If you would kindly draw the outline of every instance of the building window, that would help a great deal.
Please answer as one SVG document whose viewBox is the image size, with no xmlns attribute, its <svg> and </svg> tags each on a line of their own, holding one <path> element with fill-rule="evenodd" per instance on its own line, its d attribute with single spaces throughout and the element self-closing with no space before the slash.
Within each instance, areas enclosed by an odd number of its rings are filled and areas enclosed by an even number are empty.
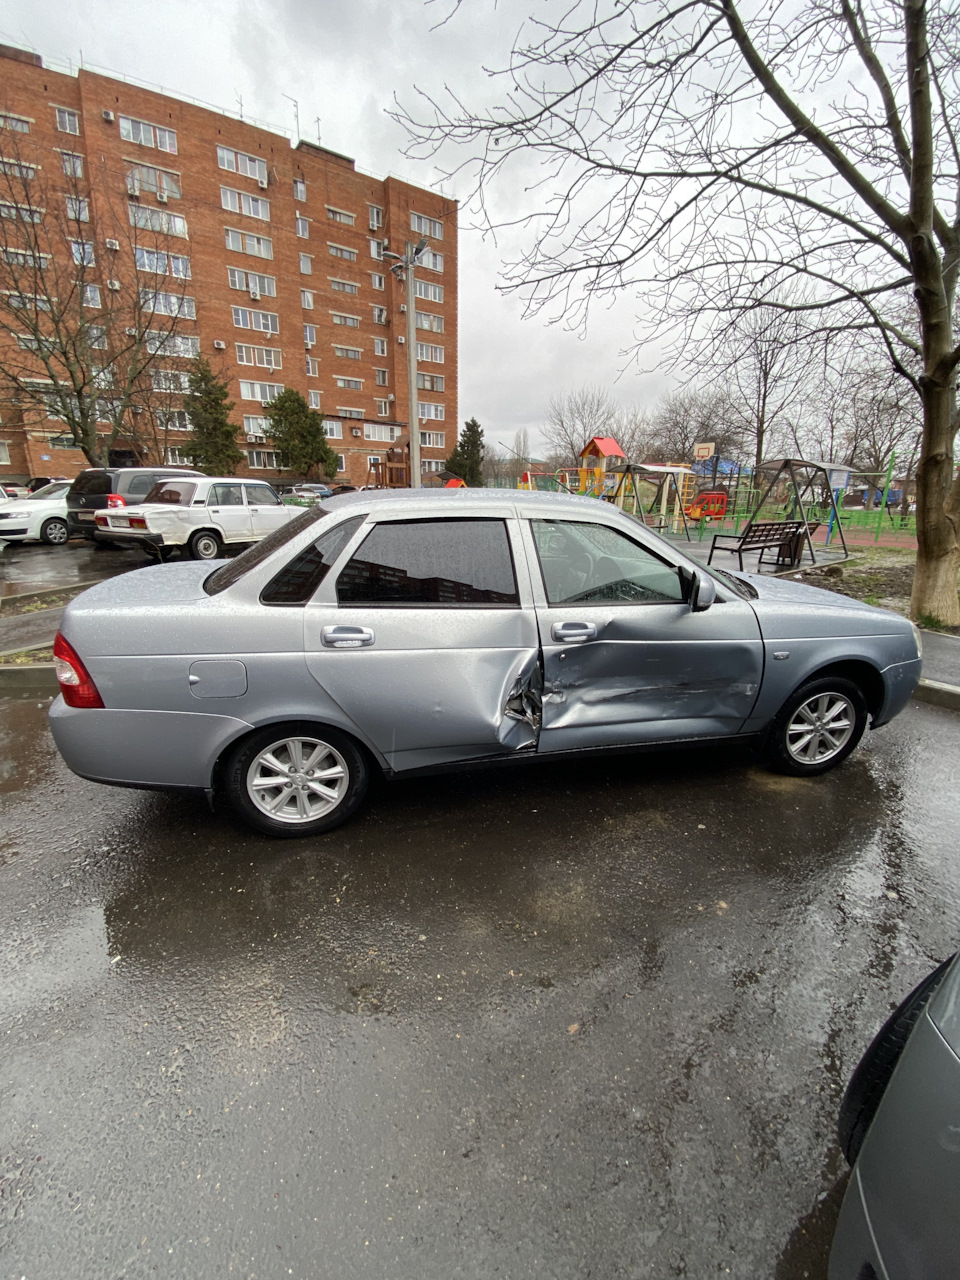
<svg viewBox="0 0 960 1280">
<path fill-rule="evenodd" d="M 300 293 L 301 299 L 301 305 L 303 309 L 314 309 L 314 291 L 305 289 L 301 289 Z"/>
<path fill-rule="evenodd" d="M 445 432 L 440 432 L 420 431 L 420 442 L 422 447 L 434 448 L 445 449 Z"/>
<path fill-rule="evenodd" d="M 383 368 L 377 368 L 374 370 L 375 374 L 376 385 L 381 386 L 388 386 L 388 370 Z"/>
<path fill-rule="evenodd" d="M 30 133 L 30 124 L 28 119 L 6 113 L 0 113 L 0 130 L 4 129 L 8 129 L 15 132 Z"/>
<path fill-rule="evenodd" d="M 319 359 L 308 355 L 305 357 L 306 375 L 312 377 L 319 377 Z"/>
<path fill-rule="evenodd" d="M 435 252 L 430 249 L 427 249 L 421 254 L 418 265 L 437 272 L 443 272 L 444 262 L 443 254 Z"/>
<path fill-rule="evenodd" d="M 328 243 L 328 251 L 330 255 L 348 261 L 356 261 L 357 255 L 356 251 L 347 247 L 338 244 Z"/>
<path fill-rule="evenodd" d="M 225 227 L 225 238 L 226 248 L 262 258 L 272 260 L 273 256 L 272 239 Z"/>
<path fill-rule="evenodd" d="M 90 266 L 94 266 L 94 247 L 92 243 L 81 240 L 70 240 L 70 244 L 73 262 L 78 265 Z"/>
<path fill-rule="evenodd" d="M 372 313 L 373 322 L 380 325 L 387 324 L 388 317 L 386 308 L 381 306 L 373 306 Z"/>
<path fill-rule="evenodd" d="M 415 313 L 416 319 L 416 328 L 422 329 L 438 333 L 444 333 L 444 317 L 433 314 L 418 311 Z"/>
<path fill-rule="evenodd" d="M 79 115 L 75 111 L 63 108 L 56 108 L 56 114 L 57 128 L 59 131 L 75 135 L 79 135 L 80 131 L 79 122 Z"/>
<path fill-rule="evenodd" d="M 338 388 L 343 389 L 362 391 L 363 387 L 363 379 L 344 377 L 337 377 L 335 380 Z"/>
<path fill-rule="evenodd" d="M 179 175 L 173 172 L 160 169 L 152 166 L 136 164 L 129 167 L 127 173 L 127 189 L 130 194 L 137 195 L 143 190 L 155 193 L 162 193 L 168 197 L 181 198 L 181 192 Z"/>
<path fill-rule="evenodd" d="M 370 423 L 365 423 L 363 430 L 365 439 L 370 440 L 388 442 L 392 442 L 398 438 L 401 433 L 401 428 L 397 427 Z"/>
<path fill-rule="evenodd" d="M 374 354 L 377 356 L 387 356 L 387 341 L 383 338 L 374 338 Z"/>
<path fill-rule="evenodd" d="M 170 213 L 161 209 L 131 204 L 128 207 L 130 224 L 138 228 L 188 239 L 187 221 L 184 217 Z"/>
<path fill-rule="evenodd" d="M 343 358 L 355 360 L 360 360 L 362 353 L 361 349 L 350 347 L 334 345 L 334 354 Z"/>
<path fill-rule="evenodd" d="M 416 278 L 415 281 L 415 297 L 442 304 L 444 299 L 444 289 L 442 285 L 435 284 Z"/>
<path fill-rule="evenodd" d="M 332 321 L 335 325 L 339 325 L 347 327 L 359 328 L 360 320 L 358 316 L 340 313 L 331 312 Z"/>
<path fill-rule="evenodd" d="M 371 238 L 369 242 L 370 246 L 371 257 L 379 261 L 383 261 L 383 251 L 384 247 L 383 242 L 379 239 Z"/>
<path fill-rule="evenodd" d="M 305 345 L 313 346 L 316 342 L 316 327 L 312 324 L 303 324 L 303 337 Z"/>
<path fill-rule="evenodd" d="M 217 151 L 218 166 L 223 169 L 238 173 L 255 179 L 266 184 L 268 179 L 266 164 L 264 160 L 249 154 L 218 146 Z"/>
<path fill-rule="evenodd" d="M 445 389 L 445 377 L 441 375 L 417 373 L 417 388 L 423 390 L 438 392 L 443 392 Z"/>
<path fill-rule="evenodd" d="M 190 259 L 186 256 L 145 249 L 137 247 L 135 251 L 136 269 L 164 275 L 168 274 L 179 279 L 191 279 Z"/>
<path fill-rule="evenodd" d="M 276 334 L 279 334 L 279 319 L 277 313 L 238 307 L 233 307 L 233 326 Z"/>
<path fill-rule="evenodd" d="M 355 283 L 333 278 L 327 278 L 330 280 L 331 290 L 352 295 L 357 295 L 360 287 Z"/>
<path fill-rule="evenodd" d="M 296 235 L 301 238 L 309 238 L 309 220 L 305 217 L 298 215 L 295 220 Z"/>
<path fill-rule="evenodd" d="M 365 415 L 363 410 L 355 408 L 345 408 L 338 405 L 337 410 L 338 415 L 345 418 L 354 419 L 362 419 Z"/>
<path fill-rule="evenodd" d="M 339 454 L 337 455 L 338 465 L 338 472 L 345 472 L 347 471 L 345 455 Z"/>
<path fill-rule="evenodd" d="M 355 222 L 355 216 L 351 213 L 330 206 L 326 206 L 327 215 L 329 220 L 335 222 L 348 226 L 353 226 Z"/>
<path fill-rule="evenodd" d="M 74 153 L 64 152 L 61 155 L 63 172 L 65 176 L 77 178 L 82 178 L 83 174 L 83 156 Z"/>
<path fill-rule="evenodd" d="M 241 269 L 229 267 L 228 272 L 228 280 L 230 288 L 246 291 L 255 290 L 264 296 L 276 297 L 276 278 L 272 276 Z"/>
<path fill-rule="evenodd" d="M 383 208 L 373 205 L 369 205 L 369 226 L 370 230 L 379 230 L 383 224 Z"/>
<path fill-rule="evenodd" d="M 145 336 L 147 348 L 150 353 L 177 357 L 194 358 L 199 356 L 199 338 L 191 335 L 179 335 L 168 332 L 148 331 Z"/>
<path fill-rule="evenodd" d="M 264 220 L 270 221 L 270 202 L 260 197 L 253 196 L 245 192 L 221 186 L 221 204 L 224 209 Z"/>
<path fill-rule="evenodd" d="M 251 449 L 247 451 L 248 462 L 250 469 L 269 469 L 277 471 L 280 469 L 279 456 L 276 451 L 268 450 Z"/>
<path fill-rule="evenodd" d="M 385 289 L 385 278 L 383 274 L 377 273 L 370 273 L 371 277 L 371 284 L 374 290 L 381 291 Z"/>
<path fill-rule="evenodd" d="M 156 391 L 162 392 L 185 393 L 189 391 L 189 384 L 190 374 L 182 371 L 153 368 L 151 372 L 152 387 Z"/>
<path fill-rule="evenodd" d="M 421 459 L 421 473 L 439 472 L 445 468 L 445 461 L 441 459 Z"/>
<path fill-rule="evenodd" d="M 308 408 L 319 411 L 321 408 L 321 391 L 312 389 L 308 391 Z"/>
<path fill-rule="evenodd" d="M 101 305 L 101 296 L 100 287 L 95 284 L 84 284 L 82 287 L 82 302 L 85 307 L 99 308 Z"/>
<path fill-rule="evenodd" d="M 0 260 L 10 265 L 35 268 L 42 270 L 46 268 L 51 256 L 46 254 L 38 253 L 28 249 L 2 248 L 0 252 Z"/>
<path fill-rule="evenodd" d="M 266 382 L 240 380 L 240 398 L 258 401 L 262 403 L 271 401 L 283 392 L 285 384 L 277 384 Z"/>
<path fill-rule="evenodd" d="M 301 274 L 312 274 L 312 255 L 305 253 L 299 253 L 299 270 Z"/>
<path fill-rule="evenodd" d="M 144 121 L 120 115 L 119 120 L 120 135 L 122 139 L 148 146 L 173 154 L 177 154 L 177 140 L 175 131 L 150 124 Z"/>
<path fill-rule="evenodd" d="M 422 236 L 426 235 L 436 239 L 443 239 L 443 227 L 441 222 L 416 213 L 411 212 L 410 216 L 411 222 L 411 230 Z"/>
<path fill-rule="evenodd" d="M 302 202 L 306 202 L 306 184 L 304 180 L 294 178 L 293 182 L 294 196 L 295 200 Z"/>
<path fill-rule="evenodd" d="M 236 343 L 237 363 L 251 365 L 272 369 L 280 369 L 282 365 L 282 351 L 277 348 L 256 346 Z"/>
<path fill-rule="evenodd" d="M 438 420 L 444 420 L 445 416 L 445 406 L 441 404 L 426 402 L 418 402 L 417 411 L 418 418 L 427 420 L 431 419 Z"/>
<path fill-rule="evenodd" d="M 417 360 L 427 362 L 444 363 L 444 348 L 441 346 L 417 342 Z"/>
<path fill-rule="evenodd" d="M 368 455 L 367 458 L 368 469 L 380 464 L 381 460 L 380 455 Z"/>
<path fill-rule="evenodd" d="M 324 431 L 328 439 L 342 439 L 342 426 L 339 421 L 326 419 L 323 424 Z"/>
<path fill-rule="evenodd" d="M 76 222 L 89 222 L 89 202 L 87 198 L 68 196 L 66 198 L 66 213 L 68 220 Z"/>
<path fill-rule="evenodd" d="M 159 428 L 165 431 L 187 431 L 191 429 L 191 424 L 188 414 L 183 410 L 160 410 L 157 415 Z"/>
<path fill-rule="evenodd" d="M 196 319 L 195 298 L 178 294 L 147 289 L 141 289 L 139 294 L 141 306 L 146 311 L 183 319 Z"/>
<path fill-rule="evenodd" d="M 180 448 L 172 447 L 168 447 L 165 452 L 165 461 L 166 465 L 192 465 L 193 459 L 191 455 Z"/>
<path fill-rule="evenodd" d="M 390 416 L 390 402 L 386 399 L 376 399 L 375 402 L 376 410 L 379 417 L 386 417 Z"/>
<path fill-rule="evenodd" d="M 270 435 L 271 422 L 267 417 L 258 415 L 243 415 L 244 432 L 247 434 L 264 435 Z"/>
</svg>

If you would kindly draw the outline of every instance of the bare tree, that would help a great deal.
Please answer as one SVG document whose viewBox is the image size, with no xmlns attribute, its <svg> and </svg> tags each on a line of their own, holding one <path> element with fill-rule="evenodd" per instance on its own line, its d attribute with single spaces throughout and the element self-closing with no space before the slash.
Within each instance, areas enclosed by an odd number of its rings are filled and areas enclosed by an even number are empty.
<svg viewBox="0 0 960 1280">
<path fill-rule="evenodd" d="M 12 405 L 11 419 L 25 426 L 59 420 L 93 466 L 105 465 L 111 448 L 121 436 L 137 452 L 142 452 L 169 410 L 156 404 L 185 389 L 186 371 L 199 346 L 182 322 L 194 315 L 194 302 L 185 292 L 191 269 L 177 214 L 130 199 L 119 207 L 105 193 L 116 187 L 125 190 L 126 175 L 110 174 L 94 185 L 84 173 L 85 158 L 42 151 L 21 134 L 4 134 L 0 167 L 0 399 Z"/>
<path fill-rule="evenodd" d="M 515 43 L 499 105 L 476 113 L 454 98 L 427 101 L 423 122 L 398 112 L 411 131 L 413 153 L 441 157 L 449 143 L 466 155 L 453 172 L 471 171 L 487 225 L 495 180 L 503 176 L 516 192 L 520 172 L 536 170 L 531 249 L 507 275 L 507 286 L 524 290 L 533 309 L 553 305 L 570 319 L 582 318 L 591 299 L 629 289 L 643 293 L 640 335 L 666 341 L 677 365 L 705 323 L 765 305 L 794 310 L 823 335 L 856 335 L 879 351 L 917 395 L 923 432 L 918 474 L 918 558 L 911 609 L 960 625 L 960 481 L 954 478 L 953 451 L 957 427 L 954 309 L 960 241 L 960 13 L 944 0 L 809 0 L 741 9 L 735 0 L 558 0 L 555 14 L 539 10 Z"/>
<path fill-rule="evenodd" d="M 651 437 L 654 455 L 662 462 L 690 462 L 693 458 L 693 448 L 696 443 L 714 443 L 716 454 L 731 459 L 739 459 L 742 451 L 742 431 L 730 397 L 724 389 L 702 390 L 695 387 L 687 387 L 663 397 L 653 409 Z"/>
<path fill-rule="evenodd" d="M 595 385 L 582 387 L 556 395 L 550 400 L 545 421 L 541 428 L 541 434 L 549 447 L 559 459 L 558 465 L 578 465 L 582 450 L 592 437 L 611 435 L 617 419 L 616 406 L 607 392 Z"/>
</svg>

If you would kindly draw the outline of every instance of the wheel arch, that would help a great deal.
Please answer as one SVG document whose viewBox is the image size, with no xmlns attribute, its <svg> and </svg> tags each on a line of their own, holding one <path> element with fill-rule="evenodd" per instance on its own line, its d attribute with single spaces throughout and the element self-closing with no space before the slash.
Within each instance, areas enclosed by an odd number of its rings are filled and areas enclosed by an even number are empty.
<svg viewBox="0 0 960 1280">
<path fill-rule="evenodd" d="M 307 729 L 322 730 L 326 728 L 335 729 L 348 737 L 365 756 L 369 765 L 379 772 L 389 772 L 385 762 L 375 748 L 359 734 L 352 723 L 331 717 L 305 716 L 301 713 L 279 712 L 248 724 L 222 745 L 211 769 L 210 788 L 215 791 L 221 789 L 224 773 L 229 757 L 251 737 L 265 728 L 284 725 L 300 730 Z"/>
<path fill-rule="evenodd" d="M 885 700 L 886 690 L 882 674 L 879 669 L 864 659 L 849 659 L 828 663 L 807 673 L 793 691 L 794 694 L 804 685 L 825 678 L 834 676 L 848 680 L 859 687 L 866 701 L 868 714 L 872 718 L 878 715 Z"/>
</svg>

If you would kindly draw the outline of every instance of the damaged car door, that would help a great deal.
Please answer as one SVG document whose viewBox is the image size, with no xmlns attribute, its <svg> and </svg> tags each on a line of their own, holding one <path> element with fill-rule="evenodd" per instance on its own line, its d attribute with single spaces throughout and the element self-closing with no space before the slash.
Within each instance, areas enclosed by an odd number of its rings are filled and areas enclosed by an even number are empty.
<svg viewBox="0 0 960 1280">
<path fill-rule="evenodd" d="M 540 681 L 538 630 L 523 553 L 512 540 L 518 538 L 516 521 L 505 518 L 386 519 L 375 522 L 336 576 L 336 605 L 308 605 L 305 616 L 305 651 L 309 671 L 396 770 L 535 749 L 539 729 Z"/>
<path fill-rule="evenodd" d="M 748 602 L 724 591 L 709 607 L 695 610 L 688 601 L 693 574 L 600 518 L 530 520 L 530 534 L 541 574 L 534 586 L 543 657 L 543 690 L 541 752 L 736 734 L 750 713 L 760 688 L 763 658 L 759 623 Z"/>
</svg>

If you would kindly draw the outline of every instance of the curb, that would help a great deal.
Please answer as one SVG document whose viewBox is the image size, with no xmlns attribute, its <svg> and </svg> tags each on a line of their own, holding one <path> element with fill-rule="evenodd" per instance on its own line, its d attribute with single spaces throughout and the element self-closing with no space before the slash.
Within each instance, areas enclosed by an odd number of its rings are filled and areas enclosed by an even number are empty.
<svg viewBox="0 0 960 1280">
<path fill-rule="evenodd" d="M 4 603 L 8 609 L 21 602 L 42 600 L 48 597 L 56 596 L 72 591 L 81 591 L 98 584 L 105 579 L 96 579 L 64 585 L 63 586 L 0 596 L 0 618 L 4 613 Z"/>
<path fill-rule="evenodd" d="M 960 688 L 955 686 L 931 679 L 922 679 L 913 695 L 914 699 L 930 704 L 956 711 L 960 711 Z"/>
</svg>

